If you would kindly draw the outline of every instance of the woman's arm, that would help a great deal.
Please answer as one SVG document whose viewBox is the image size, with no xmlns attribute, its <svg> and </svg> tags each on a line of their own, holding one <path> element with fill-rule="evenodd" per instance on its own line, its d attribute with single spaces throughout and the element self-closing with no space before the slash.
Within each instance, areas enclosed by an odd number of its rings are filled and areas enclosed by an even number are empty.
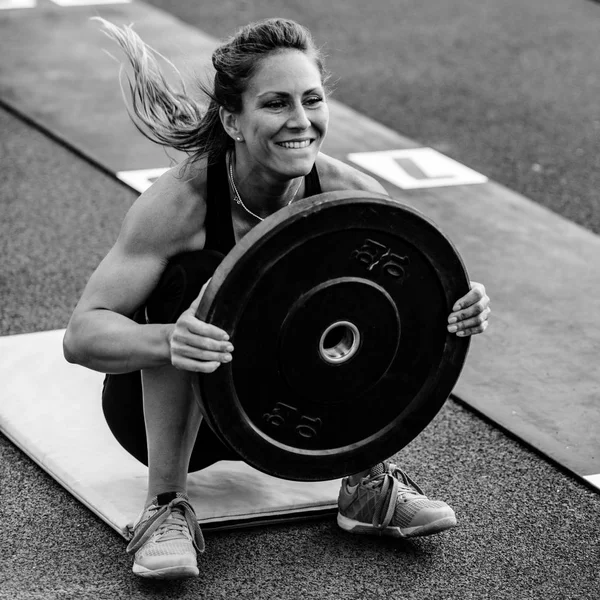
<svg viewBox="0 0 600 600">
<path fill-rule="evenodd" d="M 170 363 L 169 340 L 174 325 L 138 325 L 129 317 L 147 298 L 158 281 L 165 264 L 164 259 L 152 251 L 142 252 L 133 252 L 126 236 L 121 236 L 90 278 L 69 322 L 63 343 L 64 353 L 67 360 L 104 373 L 122 373 Z"/>
<path fill-rule="evenodd" d="M 185 182 L 169 174 L 139 198 L 127 214 L 117 241 L 90 278 L 69 322 L 63 344 L 66 360 L 106 373 L 123 373 L 172 363 L 184 369 L 190 356 L 201 363 L 196 370 L 216 368 L 219 364 L 205 363 L 216 357 L 210 351 L 220 352 L 222 343 L 209 339 L 195 339 L 193 350 L 180 341 L 187 336 L 188 327 L 184 323 L 191 315 L 184 314 L 177 324 L 137 324 L 130 317 L 147 299 L 157 284 L 169 258 L 181 252 L 202 248 L 204 243 L 204 229 L 205 203 L 196 190 L 190 189 Z M 201 322 L 201 331 L 194 331 L 195 338 L 204 336 L 221 339 L 224 332 Z"/>
<path fill-rule="evenodd" d="M 66 359 L 98 371 L 109 373 L 127 372 L 147 367 L 164 365 L 170 361 L 169 340 L 173 325 L 138 325 L 130 318 L 138 307 L 142 305 L 156 285 L 167 262 L 176 238 L 166 226 L 171 211 L 168 206 L 159 206 L 156 190 L 139 197 L 125 218 L 117 241 L 91 276 L 69 322 L 63 344 Z M 173 201 L 167 197 L 165 205 L 174 205 Z"/>
</svg>

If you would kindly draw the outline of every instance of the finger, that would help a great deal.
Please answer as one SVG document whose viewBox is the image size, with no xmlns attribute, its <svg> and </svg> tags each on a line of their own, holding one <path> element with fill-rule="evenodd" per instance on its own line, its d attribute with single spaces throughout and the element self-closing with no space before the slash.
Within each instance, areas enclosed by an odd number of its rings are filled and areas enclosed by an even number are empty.
<svg viewBox="0 0 600 600">
<path fill-rule="evenodd" d="M 178 349 L 189 348 L 195 351 L 210 351 L 220 353 L 232 353 L 235 347 L 229 341 L 220 341 L 207 337 L 193 334 L 188 331 L 176 329 L 173 334 L 171 341 L 171 345 L 173 349 Z"/>
<path fill-rule="evenodd" d="M 485 292 L 485 288 L 482 284 L 475 282 L 471 282 L 471 290 L 464 296 L 457 301 L 452 308 L 453 312 L 457 312 L 474 304 L 487 297 Z"/>
<path fill-rule="evenodd" d="M 450 322 L 447 328 L 450 333 L 453 333 L 473 327 L 477 327 L 487 321 L 492 310 L 489 307 L 480 313 L 479 313 L 473 317 L 451 323 Z"/>
<path fill-rule="evenodd" d="M 457 312 L 451 313 L 448 318 L 448 323 L 452 324 L 486 313 L 487 316 L 491 311 L 487 297 L 465 309 Z"/>
<path fill-rule="evenodd" d="M 229 335 L 223 330 L 213 325 L 207 323 L 199 319 L 188 310 L 181 315 L 177 321 L 175 330 L 179 332 L 186 330 L 190 333 L 198 336 L 211 338 L 216 340 L 225 341 L 229 341 Z"/>
<path fill-rule="evenodd" d="M 456 334 L 459 337 L 466 337 L 482 333 L 486 330 L 489 324 L 489 321 L 485 321 L 479 325 L 458 331 Z"/>
<path fill-rule="evenodd" d="M 171 360 L 174 367 L 180 370 L 202 373 L 211 373 L 217 370 L 222 363 L 218 361 L 204 362 L 181 357 L 176 357 Z"/>
<path fill-rule="evenodd" d="M 232 359 L 232 355 L 227 352 L 216 352 L 185 346 L 179 347 L 175 344 L 172 348 L 173 355 L 175 355 L 194 360 L 208 362 L 216 361 L 222 363 L 230 362 Z"/>
<path fill-rule="evenodd" d="M 229 342 L 219 342 L 210 338 L 192 335 L 183 331 L 176 331 L 171 339 L 171 354 L 180 354 L 184 356 L 193 356 L 202 359 L 203 352 L 210 352 L 214 354 L 231 354 L 234 350 L 233 345 Z"/>
<path fill-rule="evenodd" d="M 185 325 L 189 332 L 196 335 L 219 341 L 229 341 L 229 335 L 223 330 L 213 325 L 200 320 L 194 317 L 184 319 Z"/>
</svg>

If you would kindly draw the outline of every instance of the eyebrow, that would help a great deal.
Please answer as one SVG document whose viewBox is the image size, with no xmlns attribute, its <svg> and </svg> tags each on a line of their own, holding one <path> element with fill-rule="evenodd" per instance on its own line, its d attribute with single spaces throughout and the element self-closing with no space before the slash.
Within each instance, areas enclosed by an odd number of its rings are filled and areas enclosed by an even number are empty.
<svg viewBox="0 0 600 600">
<path fill-rule="evenodd" d="M 287 97 L 291 95 L 290 93 L 281 91 L 273 90 L 269 90 L 257 95 L 257 98 L 261 98 L 268 95 L 273 95 L 283 97 Z M 323 93 L 323 87 L 316 87 L 305 91 L 302 95 L 308 95 L 314 93 Z"/>
</svg>

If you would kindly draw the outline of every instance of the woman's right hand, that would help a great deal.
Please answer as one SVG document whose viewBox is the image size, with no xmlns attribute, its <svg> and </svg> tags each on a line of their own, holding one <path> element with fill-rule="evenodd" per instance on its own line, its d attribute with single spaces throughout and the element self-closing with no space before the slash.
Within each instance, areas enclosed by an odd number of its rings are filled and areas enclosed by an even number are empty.
<svg viewBox="0 0 600 600">
<path fill-rule="evenodd" d="M 230 362 L 232 358 L 233 345 L 229 342 L 229 336 L 225 331 L 212 325 L 200 320 L 195 316 L 206 285 L 189 308 L 181 314 L 176 323 L 170 337 L 171 363 L 178 369 L 195 372 L 208 373 L 214 372 L 221 364 Z"/>
</svg>

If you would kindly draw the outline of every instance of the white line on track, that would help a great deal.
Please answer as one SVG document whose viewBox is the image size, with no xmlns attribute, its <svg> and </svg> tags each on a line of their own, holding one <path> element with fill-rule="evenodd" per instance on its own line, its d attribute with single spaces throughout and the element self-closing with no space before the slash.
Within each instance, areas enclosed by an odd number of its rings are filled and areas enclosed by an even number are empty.
<svg viewBox="0 0 600 600">
<path fill-rule="evenodd" d="M 36 0 L 0 0 L 0 10 L 23 9 L 30 8 L 34 8 L 36 5 Z"/>
<path fill-rule="evenodd" d="M 168 168 L 156 168 L 152 169 L 125 171 L 119 171 L 116 176 L 122 181 L 139 192 L 142 193 L 152 185 L 152 183 L 168 170 Z"/>
<path fill-rule="evenodd" d="M 487 177 L 444 155 L 431 148 L 423 148 L 355 153 L 348 154 L 349 160 L 402 189 L 413 189 L 486 183 Z"/>
<path fill-rule="evenodd" d="M 587 481 L 597 488 L 600 489 L 600 474 L 594 474 L 596 475 L 592 475 L 584 476 L 584 477 Z"/>
<path fill-rule="evenodd" d="M 133 0 L 49 0 L 53 3 L 62 7 L 90 6 L 99 5 L 124 4 L 130 3 Z M 27 9 L 36 8 L 37 4 L 37 0 L 0 0 L 0 10 L 4 10 Z"/>
<path fill-rule="evenodd" d="M 66 7 L 79 6 L 107 5 L 114 4 L 126 4 L 131 2 L 131 0 L 50 0 L 54 3 L 60 6 Z"/>
</svg>

